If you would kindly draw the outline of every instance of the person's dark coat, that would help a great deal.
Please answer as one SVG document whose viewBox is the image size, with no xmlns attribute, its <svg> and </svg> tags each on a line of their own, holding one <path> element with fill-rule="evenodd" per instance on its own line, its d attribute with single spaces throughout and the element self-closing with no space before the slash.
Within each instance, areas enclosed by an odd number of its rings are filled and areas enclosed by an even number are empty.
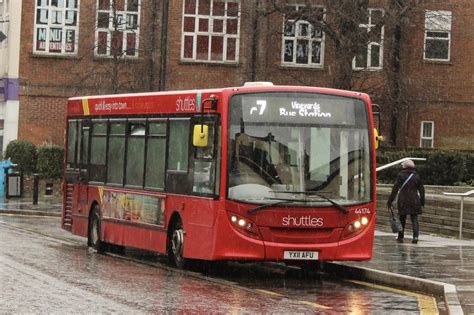
<svg viewBox="0 0 474 315">
<path fill-rule="evenodd" d="M 399 190 L 405 181 L 412 173 L 414 174 L 399 193 L 397 203 L 399 215 L 405 215 L 422 214 L 422 208 L 425 202 L 425 193 L 423 184 L 421 181 L 419 176 L 413 168 L 405 168 L 400 171 L 393 187 L 387 203 L 390 208 Z"/>
</svg>

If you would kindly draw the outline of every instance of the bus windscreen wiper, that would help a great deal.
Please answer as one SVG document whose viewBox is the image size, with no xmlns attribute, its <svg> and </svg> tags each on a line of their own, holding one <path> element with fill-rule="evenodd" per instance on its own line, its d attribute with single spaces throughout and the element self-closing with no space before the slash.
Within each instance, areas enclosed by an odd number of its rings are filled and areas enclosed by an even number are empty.
<svg viewBox="0 0 474 315">
<path fill-rule="evenodd" d="M 248 210 L 248 214 L 252 214 L 259 211 L 269 207 L 275 206 L 287 203 L 296 202 L 311 202 L 311 200 L 303 199 L 293 199 L 273 198 L 269 198 L 267 199 L 277 200 L 276 202 L 265 204 Z"/>
<path fill-rule="evenodd" d="M 349 213 L 349 211 L 343 206 L 339 204 L 333 200 L 325 196 L 321 193 L 314 191 L 272 191 L 275 193 L 281 193 L 300 194 L 308 195 L 312 196 L 313 195 L 323 199 L 327 201 L 333 205 L 345 214 Z"/>
</svg>

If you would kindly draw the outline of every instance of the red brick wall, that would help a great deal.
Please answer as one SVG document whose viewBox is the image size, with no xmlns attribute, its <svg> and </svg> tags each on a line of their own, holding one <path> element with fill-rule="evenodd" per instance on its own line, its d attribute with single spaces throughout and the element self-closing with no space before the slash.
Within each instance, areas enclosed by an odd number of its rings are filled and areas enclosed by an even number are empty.
<svg viewBox="0 0 474 315">
<path fill-rule="evenodd" d="M 53 143 L 59 145 L 63 145 L 64 139 L 65 115 L 65 107 L 66 99 L 58 97 L 35 97 L 29 99 L 21 95 L 20 100 L 20 104 L 27 104 L 27 106 L 20 106 L 19 120 L 19 139 L 27 139 L 37 145 L 40 145 L 44 143 Z"/>
<path fill-rule="evenodd" d="M 404 37 L 402 59 L 402 82 L 403 98 L 409 105 L 409 116 L 408 128 L 404 125 L 403 129 L 408 129 L 408 146 L 419 147 L 421 121 L 434 121 L 434 148 L 474 149 L 474 83 L 472 74 L 474 69 L 474 54 L 470 53 L 474 48 L 474 30 L 470 27 L 474 13 L 474 3 L 470 0 L 442 1 L 431 0 L 416 8 L 410 16 L 409 24 L 403 29 Z M 431 10 L 446 10 L 452 12 L 451 46 L 451 60 L 447 62 L 431 62 L 423 60 L 424 34 L 424 9 Z"/>
</svg>

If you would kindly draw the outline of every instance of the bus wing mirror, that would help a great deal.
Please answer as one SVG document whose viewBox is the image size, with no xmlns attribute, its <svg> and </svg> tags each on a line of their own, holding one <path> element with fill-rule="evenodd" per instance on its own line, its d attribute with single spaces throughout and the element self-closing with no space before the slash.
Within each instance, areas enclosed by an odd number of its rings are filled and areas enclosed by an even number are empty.
<svg viewBox="0 0 474 315">
<path fill-rule="evenodd" d="M 206 147 L 208 144 L 208 125 L 204 125 L 200 124 L 194 126 L 193 135 L 193 145 L 197 147 Z"/>
<path fill-rule="evenodd" d="M 374 135 L 375 149 L 377 150 L 379 147 L 379 143 L 382 141 L 384 141 L 384 137 L 379 135 L 378 131 L 375 127 L 374 129 Z"/>
</svg>

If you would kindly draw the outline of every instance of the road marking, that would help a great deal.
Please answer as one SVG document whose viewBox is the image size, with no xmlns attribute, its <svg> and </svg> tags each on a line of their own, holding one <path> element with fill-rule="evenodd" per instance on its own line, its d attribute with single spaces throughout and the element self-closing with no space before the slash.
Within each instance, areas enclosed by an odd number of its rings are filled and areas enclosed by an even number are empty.
<svg viewBox="0 0 474 315">
<path fill-rule="evenodd" d="M 331 307 L 315 303 L 307 301 L 299 301 L 299 302 L 307 305 L 312 306 L 316 308 L 327 309 L 332 309 Z"/>
<path fill-rule="evenodd" d="M 257 289 L 255 290 L 266 294 L 277 296 L 283 296 L 283 295 L 278 293 L 266 290 L 261 289 Z"/>
<path fill-rule="evenodd" d="M 325 309 L 331 309 L 331 307 L 323 305 L 308 301 L 300 300 L 297 301 L 297 302 L 314 307 L 314 308 Z M 271 291 L 260 289 L 255 289 L 255 290 L 260 292 L 266 294 L 274 296 L 279 296 L 284 297 L 284 295 Z M 289 298 L 288 298 L 288 299 L 292 300 Z"/>
<path fill-rule="evenodd" d="M 379 289 L 396 293 L 417 298 L 420 312 L 420 315 L 430 315 L 439 314 L 439 312 L 435 298 L 431 296 L 393 288 L 375 284 L 365 282 L 356 280 L 345 280 L 357 284 Z"/>
</svg>

